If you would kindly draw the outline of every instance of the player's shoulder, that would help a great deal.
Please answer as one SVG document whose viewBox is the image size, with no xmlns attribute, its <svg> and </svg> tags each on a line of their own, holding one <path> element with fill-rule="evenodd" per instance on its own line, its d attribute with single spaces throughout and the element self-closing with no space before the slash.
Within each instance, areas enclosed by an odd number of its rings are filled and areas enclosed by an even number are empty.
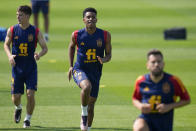
<svg viewBox="0 0 196 131">
<path fill-rule="evenodd" d="M 180 78 L 179 77 L 175 75 L 171 75 L 169 79 L 172 81 L 174 81 L 178 83 L 181 83 L 182 82 Z"/>
<path fill-rule="evenodd" d="M 146 79 L 145 75 L 141 75 L 137 77 L 136 82 L 137 83 L 139 83 L 146 80 Z"/>
<path fill-rule="evenodd" d="M 19 25 L 20 24 L 16 24 L 11 26 L 7 29 L 9 29 L 11 30 L 18 27 Z"/>
<path fill-rule="evenodd" d="M 180 79 L 177 77 L 177 76 L 166 72 L 164 72 L 164 77 L 170 80 Z"/>
<path fill-rule="evenodd" d="M 12 35 L 17 28 L 18 28 L 19 24 L 17 24 L 10 26 L 7 30 L 7 34 L 12 36 Z"/>
<path fill-rule="evenodd" d="M 81 29 L 75 30 L 72 32 L 72 36 L 75 35 L 80 34 L 84 32 L 85 32 L 85 28 Z"/>
<path fill-rule="evenodd" d="M 96 28 L 97 31 L 108 33 L 110 34 L 111 33 L 107 30 L 99 28 Z"/>
<path fill-rule="evenodd" d="M 177 76 L 172 74 L 166 73 L 164 74 L 167 79 L 173 83 L 176 83 L 181 84 L 182 83 L 181 79 Z"/>
</svg>

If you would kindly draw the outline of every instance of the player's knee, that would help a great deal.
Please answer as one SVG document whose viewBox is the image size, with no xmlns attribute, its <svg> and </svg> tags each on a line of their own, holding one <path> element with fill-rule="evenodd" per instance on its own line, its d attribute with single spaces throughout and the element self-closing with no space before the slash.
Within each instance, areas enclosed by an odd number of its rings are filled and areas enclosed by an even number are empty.
<svg viewBox="0 0 196 131">
<path fill-rule="evenodd" d="M 88 106 L 88 111 L 91 112 L 94 110 L 94 103 L 89 103 Z"/>
<path fill-rule="evenodd" d="M 89 93 L 90 92 L 92 87 L 91 88 L 91 84 L 87 83 L 83 85 L 82 88 L 85 93 Z"/>
<path fill-rule="evenodd" d="M 149 131 L 148 127 L 145 121 L 145 120 L 138 118 L 140 119 L 135 120 L 134 124 L 133 125 L 133 131 Z"/>
<path fill-rule="evenodd" d="M 34 99 L 34 91 L 27 91 L 27 95 L 26 93 L 28 99 Z"/>
<path fill-rule="evenodd" d="M 12 94 L 12 100 L 15 105 L 19 105 L 17 104 L 20 103 L 21 95 L 14 94 L 13 96 Z"/>
</svg>

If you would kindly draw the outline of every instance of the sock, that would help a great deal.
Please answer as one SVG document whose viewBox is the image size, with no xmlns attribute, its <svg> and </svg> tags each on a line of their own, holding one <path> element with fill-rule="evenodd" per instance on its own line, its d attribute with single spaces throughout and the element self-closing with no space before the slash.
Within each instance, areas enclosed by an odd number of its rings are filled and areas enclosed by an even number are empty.
<svg viewBox="0 0 196 131">
<path fill-rule="evenodd" d="M 15 109 L 18 110 L 18 109 L 22 109 L 22 105 L 20 103 L 17 107 L 15 104 Z"/>
<path fill-rule="evenodd" d="M 87 112 L 88 108 L 88 104 L 87 106 L 82 106 L 81 104 L 82 114 L 81 112 L 82 116 L 88 116 L 88 110 Z"/>
<path fill-rule="evenodd" d="M 48 33 L 45 33 L 44 36 L 47 37 L 48 37 Z"/>
<path fill-rule="evenodd" d="M 30 120 L 32 116 L 33 115 L 26 114 L 26 116 L 24 120 L 24 121 L 29 120 L 30 122 Z"/>
<path fill-rule="evenodd" d="M 45 33 L 44 36 L 44 40 L 45 38 L 46 42 L 49 42 L 49 37 L 48 33 Z"/>
<path fill-rule="evenodd" d="M 89 126 L 87 131 L 90 131 L 91 127 L 90 128 Z"/>
</svg>

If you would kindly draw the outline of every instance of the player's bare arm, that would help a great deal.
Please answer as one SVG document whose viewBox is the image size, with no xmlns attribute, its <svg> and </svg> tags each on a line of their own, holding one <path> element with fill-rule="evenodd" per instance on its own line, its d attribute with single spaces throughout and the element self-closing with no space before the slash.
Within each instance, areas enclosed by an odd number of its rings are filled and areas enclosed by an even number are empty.
<svg viewBox="0 0 196 131">
<path fill-rule="evenodd" d="M 68 72 L 68 79 L 70 82 L 71 79 L 73 67 L 73 64 L 75 52 L 75 47 L 76 45 L 74 36 L 74 32 L 73 31 L 70 42 L 68 49 L 69 55 L 68 53 L 69 57 L 69 62 L 70 66 Z"/>
<path fill-rule="evenodd" d="M 15 66 L 15 64 L 16 64 L 14 59 L 16 56 L 17 55 L 12 55 L 11 52 L 10 47 L 12 40 L 12 34 L 10 28 L 9 28 L 7 32 L 7 34 L 4 44 L 4 49 L 8 57 L 9 61 L 11 65 L 11 66 Z"/>
<path fill-rule="evenodd" d="M 163 113 L 169 112 L 171 110 L 175 108 L 181 107 L 186 105 L 190 103 L 190 100 L 179 100 L 181 101 L 169 104 L 158 104 L 156 108 L 158 111 L 158 112 Z"/>
<path fill-rule="evenodd" d="M 46 42 L 43 37 L 42 33 L 39 31 L 38 36 L 38 41 L 40 46 L 42 50 L 38 53 L 35 53 L 34 56 L 35 60 L 39 60 L 40 58 L 41 57 L 47 53 L 48 52 L 48 48 L 47 47 Z"/>
<path fill-rule="evenodd" d="M 107 36 L 107 38 L 105 48 L 105 57 L 101 58 L 100 56 L 97 56 L 98 59 L 101 64 L 108 62 L 111 60 L 112 52 L 111 39 L 111 35 L 108 31 Z"/>
<path fill-rule="evenodd" d="M 151 112 L 151 105 L 146 103 L 142 103 L 138 100 L 137 99 L 133 99 L 132 101 L 134 106 L 140 110 L 141 112 L 146 114 Z"/>
</svg>

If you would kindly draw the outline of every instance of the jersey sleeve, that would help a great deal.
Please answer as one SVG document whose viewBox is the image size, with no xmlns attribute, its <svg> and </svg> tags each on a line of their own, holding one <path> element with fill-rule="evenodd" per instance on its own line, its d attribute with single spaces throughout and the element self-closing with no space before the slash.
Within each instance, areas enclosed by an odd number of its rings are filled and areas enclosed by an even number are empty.
<svg viewBox="0 0 196 131">
<path fill-rule="evenodd" d="M 78 30 L 77 30 L 75 31 L 74 32 L 74 38 L 75 42 L 77 45 L 78 48 L 78 40 L 77 42 L 78 36 Z"/>
<path fill-rule="evenodd" d="M 35 31 L 35 49 L 37 47 L 38 37 L 39 32 L 39 28 L 36 28 Z"/>
<path fill-rule="evenodd" d="M 173 76 L 170 78 L 172 82 L 174 85 L 175 96 L 179 96 L 181 100 L 190 100 L 190 96 L 189 96 L 188 92 L 185 87 L 181 80 L 177 77 L 175 76 Z"/>
<path fill-rule="evenodd" d="M 11 34 L 11 38 L 13 42 L 14 34 L 14 26 L 11 26 L 10 28 Z"/>
<path fill-rule="evenodd" d="M 106 44 L 107 40 L 107 36 L 108 32 L 104 30 L 104 41 Z"/>
<path fill-rule="evenodd" d="M 141 76 L 137 78 L 135 83 L 135 87 L 132 98 L 134 100 L 135 99 L 140 101 L 142 98 L 142 96 L 140 92 L 140 83 L 146 78 L 143 76 Z"/>
</svg>

